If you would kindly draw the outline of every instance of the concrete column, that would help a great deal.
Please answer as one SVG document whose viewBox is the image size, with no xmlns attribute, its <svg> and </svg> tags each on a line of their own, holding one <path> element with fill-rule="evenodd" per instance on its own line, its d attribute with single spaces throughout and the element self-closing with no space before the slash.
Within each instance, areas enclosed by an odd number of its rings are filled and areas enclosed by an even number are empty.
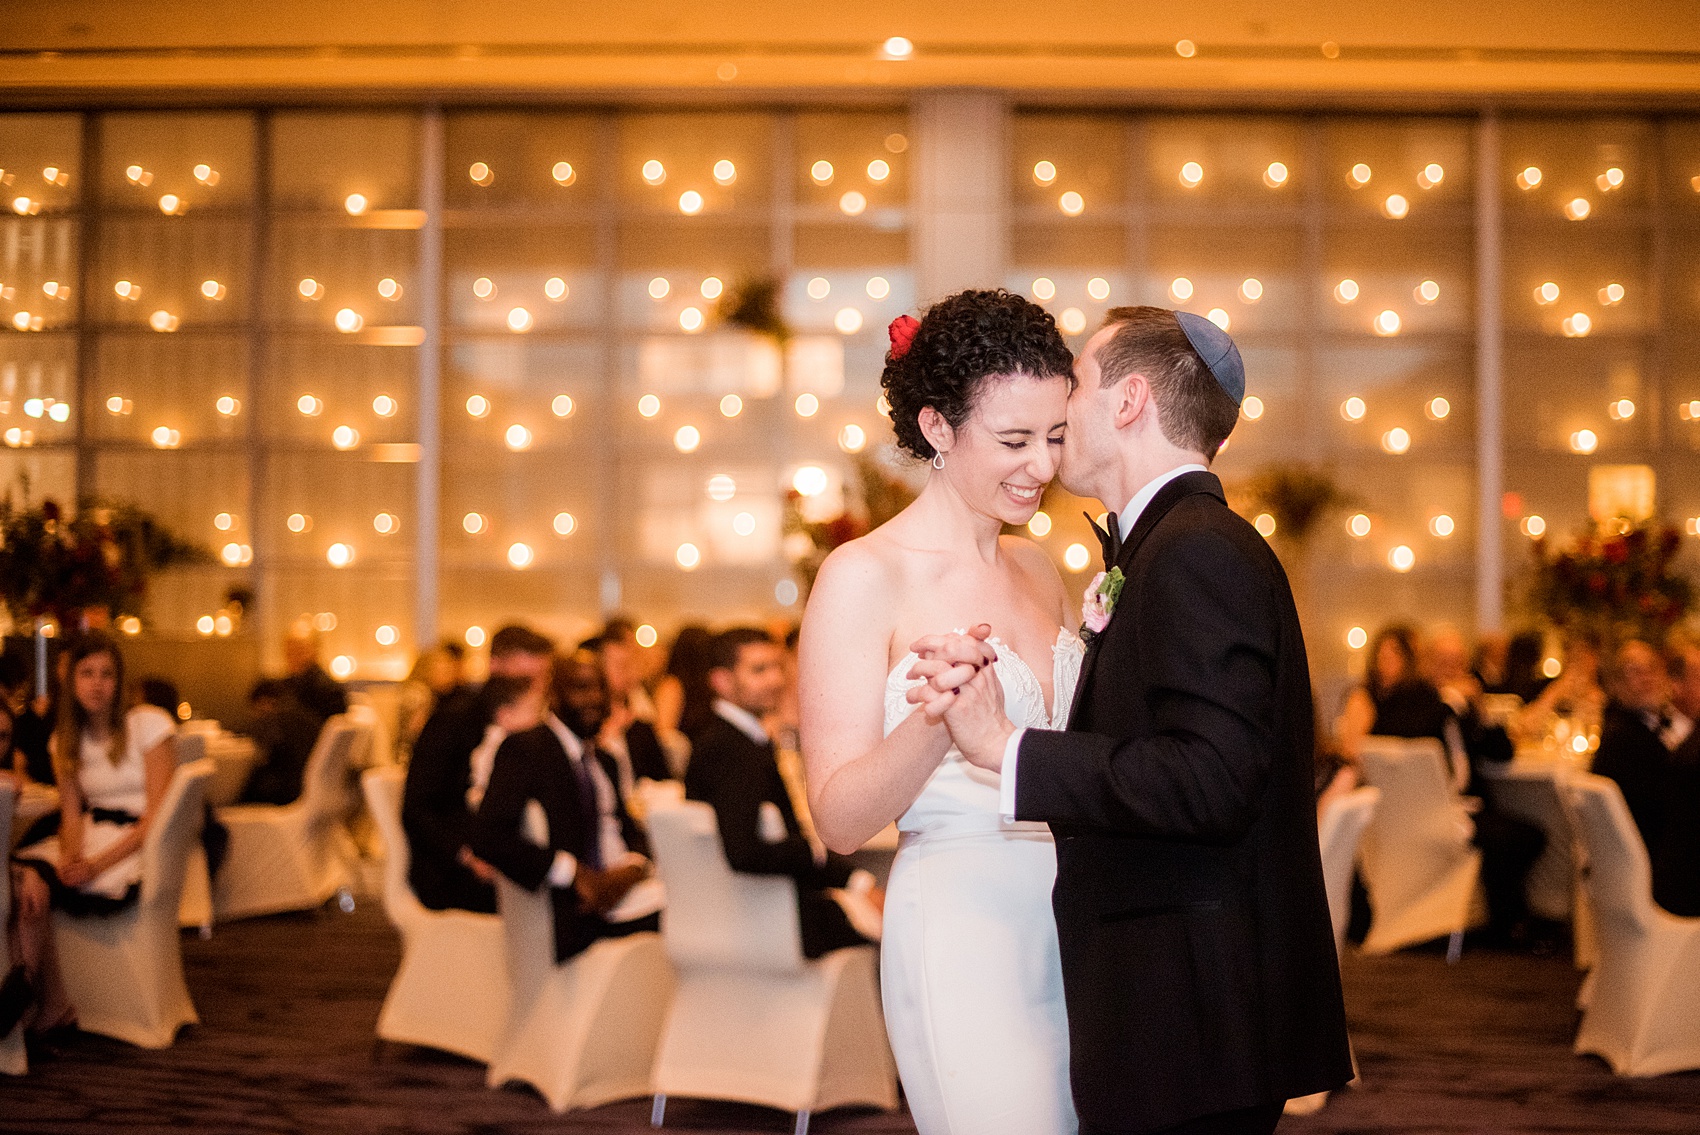
<svg viewBox="0 0 1700 1135">
<path fill-rule="evenodd" d="M 439 629 L 439 496 L 441 452 L 440 393 L 443 350 L 443 302 L 444 119 L 440 107 L 426 109 L 421 129 L 420 204 L 426 215 L 420 246 L 419 284 L 423 298 L 421 317 L 425 340 L 419 350 L 417 429 L 420 456 L 416 471 L 415 548 L 415 645 L 420 651 L 435 643 Z"/>
<path fill-rule="evenodd" d="M 1007 159 L 1008 141 L 1007 108 L 1002 94 L 980 91 L 943 91 L 917 94 L 912 107 L 915 156 L 912 207 L 912 255 L 916 273 L 917 297 L 922 306 L 963 288 L 1000 286 L 1007 263 L 1009 205 Z"/>
<path fill-rule="evenodd" d="M 1490 109 L 1483 116 L 1476 131 L 1476 390 L 1478 503 L 1476 555 L 1476 616 L 1478 633 L 1499 628 L 1503 619 L 1505 575 L 1501 502 L 1503 487 L 1502 372 L 1503 347 L 1502 290 L 1502 234 L 1500 188 L 1500 136 L 1498 115 Z"/>
</svg>

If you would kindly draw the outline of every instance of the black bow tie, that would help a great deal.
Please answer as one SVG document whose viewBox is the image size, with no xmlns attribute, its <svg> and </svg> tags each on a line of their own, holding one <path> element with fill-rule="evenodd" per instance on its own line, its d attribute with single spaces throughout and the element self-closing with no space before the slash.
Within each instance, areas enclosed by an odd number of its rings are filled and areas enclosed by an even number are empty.
<svg viewBox="0 0 1700 1135">
<path fill-rule="evenodd" d="M 1088 514 L 1083 513 L 1100 541 L 1106 572 L 1119 561 L 1122 539 L 1118 520 L 1115 513 L 1110 512 L 1106 514 L 1106 524 L 1103 528 Z"/>
</svg>

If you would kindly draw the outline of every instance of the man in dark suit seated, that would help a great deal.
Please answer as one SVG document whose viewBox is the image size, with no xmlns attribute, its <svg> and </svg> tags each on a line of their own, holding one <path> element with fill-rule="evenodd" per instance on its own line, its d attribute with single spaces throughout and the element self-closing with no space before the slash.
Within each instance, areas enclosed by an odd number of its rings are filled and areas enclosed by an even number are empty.
<svg viewBox="0 0 1700 1135">
<path fill-rule="evenodd" d="M 600 634 L 584 641 L 579 645 L 600 655 L 610 689 L 610 713 L 598 739 L 599 748 L 614 759 L 620 770 L 622 791 L 629 792 L 639 779 L 662 780 L 672 779 L 673 774 L 654 722 L 655 707 L 640 679 L 639 652 L 634 626 L 629 619 L 617 618 L 609 621 Z"/>
<path fill-rule="evenodd" d="M 252 715 L 247 730 L 259 756 L 240 796 L 240 802 L 285 805 L 294 802 L 301 794 L 305 768 L 322 726 L 321 718 L 300 705 L 289 692 L 288 687 L 278 679 L 262 679 L 252 689 L 249 700 Z"/>
<path fill-rule="evenodd" d="M 347 712 L 348 702 L 344 686 L 324 670 L 319 661 L 320 643 L 318 633 L 310 624 L 298 623 L 291 631 L 284 644 L 285 664 L 287 675 L 283 680 L 289 692 L 297 702 L 318 717 L 321 725 L 330 717 Z"/>
<path fill-rule="evenodd" d="M 805 800 L 800 769 L 793 770 L 794 788 L 789 786 L 761 717 L 776 709 L 787 679 L 784 650 L 759 628 L 737 628 L 720 633 L 711 644 L 709 681 L 716 695 L 713 719 L 692 740 L 692 756 L 685 780 L 687 797 L 713 805 L 726 858 L 733 870 L 752 874 L 789 876 L 796 882 L 804 956 L 814 959 L 838 948 L 879 940 L 883 899 L 872 875 L 826 849 L 800 821 L 796 800 Z"/>
<path fill-rule="evenodd" d="M 1674 642 L 1670 655 L 1670 673 L 1673 680 L 1673 706 L 1688 721 L 1688 734 L 1672 754 L 1662 794 L 1664 806 L 1657 846 L 1650 847 L 1654 900 L 1669 913 L 1690 917 L 1700 916 L 1700 728 L 1695 727 L 1700 721 L 1700 642 L 1686 639 Z"/>
<path fill-rule="evenodd" d="M 474 852 L 526 891 L 548 886 L 554 914 L 555 958 L 558 964 L 578 954 L 598 939 L 657 930 L 665 895 L 646 855 L 648 842 L 627 810 L 612 761 L 595 749 L 594 739 L 609 711 L 609 691 L 598 657 L 584 649 L 556 662 L 553 712 L 537 689 L 502 683 L 495 696 L 508 703 L 498 709 L 498 723 L 512 732 L 501 744 L 471 833 Z M 529 803 L 540 805 L 548 827 L 546 845 L 535 844 L 522 830 Z"/>
<path fill-rule="evenodd" d="M 415 742 L 404 788 L 402 819 L 411 851 L 409 883 L 422 904 L 431 909 L 462 909 L 489 913 L 495 910 L 492 869 L 471 852 L 469 842 L 476 802 L 485 789 L 495 752 L 505 735 L 494 723 L 495 708 L 483 690 L 461 690 L 448 695 L 435 709 Z M 512 625 L 499 629 L 491 639 L 490 677 L 515 677 L 535 685 L 540 696 L 548 686 L 553 641 L 524 626 Z"/>
<path fill-rule="evenodd" d="M 1617 782 L 1649 852 L 1659 844 L 1664 812 L 1663 786 L 1671 763 L 1671 750 L 1686 736 L 1688 723 L 1671 711 L 1669 675 L 1662 655 L 1645 641 L 1629 640 L 1617 651 L 1610 687 L 1612 696 L 1603 713 L 1600 740 L 1591 771 Z"/>
</svg>

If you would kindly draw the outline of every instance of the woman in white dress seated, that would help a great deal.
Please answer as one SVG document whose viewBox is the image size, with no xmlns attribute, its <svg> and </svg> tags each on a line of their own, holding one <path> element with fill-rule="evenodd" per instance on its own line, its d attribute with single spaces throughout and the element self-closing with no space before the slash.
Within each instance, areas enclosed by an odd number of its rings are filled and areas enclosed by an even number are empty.
<svg viewBox="0 0 1700 1135">
<path fill-rule="evenodd" d="M 141 849 L 151 820 L 162 802 L 175 768 L 174 719 L 160 708 L 140 704 L 126 713 L 122 707 L 123 660 L 115 641 L 101 633 L 80 635 L 68 648 L 69 697 L 64 698 L 50 746 L 60 793 L 61 822 L 58 835 L 19 850 L 15 858 L 19 867 L 18 932 L 23 964 L 38 1002 L 34 1026 L 44 1029 L 68 1023 L 75 1016 L 58 976 L 48 915 L 50 908 L 90 916 L 111 915 L 138 901 L 141 879 Z"/>
<path fill-rule="evenodd" d="M 1073 359 L 1048 312 L 1007 291 L 970 291 L 938 302 L 918 324 L 904 316 L 891 328 L 892 346 L 882 380 L 900 447 L 933 467 L 916 502 L 881 528 L 834 551 L 818 574 L 803 624 L 800 665 L 802 726 L 812 812 L 819 833 L 832 851 L 851 853 L 895 819 L 902 838 L 887 890 L 881 971 L 887 1031 L 920 1135 L 1071 1135 L 1078 1128 L 1068 1083 L 1068 1042 L 1056 929 L 1049 902 L 1057 865 L 1048 828 L 1002 819 L 998 777 L 970 767 L 953 749 L 945 726 L 908 705 L 917 638 L 989 622 L 994 629 L 1007 710 L 1016 724 L 1058 729 L 1066 720 L 1082 656 L 1069 598 L 1046 553 L 1025 539 L 1000 533 L 1031 520 L 1059 459 Z"/>
</svg>

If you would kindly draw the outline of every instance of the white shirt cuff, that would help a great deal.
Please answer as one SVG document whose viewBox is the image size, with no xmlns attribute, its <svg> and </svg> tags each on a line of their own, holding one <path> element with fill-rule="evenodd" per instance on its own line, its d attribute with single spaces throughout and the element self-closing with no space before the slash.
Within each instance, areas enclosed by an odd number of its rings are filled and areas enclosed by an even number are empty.
<svg viewBox="0 0 1700 1135">
<path fill-rule="evenodd" d="M 566 851 L 557 851 L 548 873 L 547 880 L 552 887 L 563 888 L 571 886 L 575 882 L 578 863 L 576 857 Z"/>
<path fill-rule="evenodd" d="M 1000 795 L 1000 811 L 1006 821 L 1014 822 L 1016 812 L 1016 781 L 1019 746 L 1027 729 L 1018 727 L 1012 733 L 1006 743 L 1001 772 Z"/>
</svg>

